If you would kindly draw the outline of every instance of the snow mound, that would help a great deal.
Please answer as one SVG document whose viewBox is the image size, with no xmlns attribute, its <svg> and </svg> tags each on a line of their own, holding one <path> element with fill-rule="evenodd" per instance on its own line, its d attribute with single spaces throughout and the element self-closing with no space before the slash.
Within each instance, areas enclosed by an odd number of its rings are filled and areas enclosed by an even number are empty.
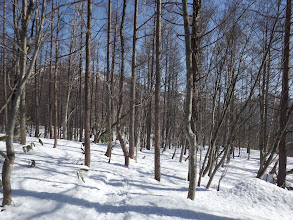
<svg viewBox="0 0 293 220">
<path fill-rule="evenodd" d="M 293 205 L 293 192 L 283 189 L 275 185 L 259 179 L 257 178 L 252 178 L 254 179 L 249 179 L 241 182 L 233 188 L 228 190 L 230 194 L 235 196 L 238 197 L 250 199 L 254 203 L 264 202 L 271 203 L 285 202 Z"/>
<path fill-rule="evenodd" d="M 252 179 L 247 179 L 241 182 L 231 189 L 226 190 L 220 195 L 225 197 L 228 203 L 233 202 L 238 204 L 240 206 L 236 206 L 234 211 L 248 213 L 251 218 L 255 218 L 263 216 L 263 213 L 266 213 L 267 219 L 288 219 L 288 213 L 292 213 L 291 216 L 293 216 L 293 192 L 281 188 L 277 186 L 259 179 L 255 178 L 250 178 Z M 255 207 L 258 207 L 258 211 L 256 211 Z"/>
</svg>

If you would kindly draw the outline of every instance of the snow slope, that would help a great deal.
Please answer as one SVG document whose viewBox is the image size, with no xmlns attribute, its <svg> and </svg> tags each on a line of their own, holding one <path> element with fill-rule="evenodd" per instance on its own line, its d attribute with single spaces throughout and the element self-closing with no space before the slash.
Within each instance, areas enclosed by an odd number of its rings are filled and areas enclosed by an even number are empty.
<svg viewBox="0 0 293 220">
<path fill-rule="evenodd" d="M 132 160 L 129 168 L 124 167 L 124 160 L 122 152 L 118 144 L 114 147 L 111 163 L 108 163 L 108 158 L 104 156 L 106 145 L 97 144 L 91 144 L 92 154 L 91 169 L 83 174 L 85 184 L 77 176 L 77 171 L 82 168 L 87 168 L 82 165 L 84 156 L 81 150 L 81 144 L 71 141 L 59 140 L 57 149 L 53 149 L 53 140 L 43 139 L 44 146 L 40 145 L 36 138 L 28 138 L 28 143 L 33 142 L 37 145 L 33 150 L 25 154 L 19 144 L 15 144 L 17 156 L 12 175 L 13 193 L 13 206 L 1 208 L 0 220 L 11 219 L 15 220 L 50 219 L 77 219 L 81 220 L 94 219 L 100 220 L 107 219 L 111 220 L 130 219 L 204 219 L 208 220 L 217 219 L 293 219 L 293 192 L 282 189 L 274 185 L 255 178 L 258 164 L 258 151 L 252 151 L 251 160 L 247 160 L 244 148 L 241 153 L 242 156 L 231 160 L 227 173 L 221 184 L 221 190 L 216 192 L 217 176 L 210 190 L 203 188 L 209 179 L 203 179 L 201 188 L 197 189 L 195 201 L 186 199 L 188 187 L 187 177 L 187 162 L 179 163 L 179 149 L 175 157 L 172 161 L 173 150 L 168 150 L 161 155 L 161 183 L 154 180 L 153 162 L 154 158 L 153 151 L 138 152 L 138 163 Z M 6 144 L 2 141 L 0 145 L 0 150 L 4 151 Z M 33 159 L 36 163 L 35 167 L 29 167 Z M 292 167 L 293 159 L 289 158 L 288 163 Z M 292 178 L 288 180 L 293 183 Z"/>
</svg>

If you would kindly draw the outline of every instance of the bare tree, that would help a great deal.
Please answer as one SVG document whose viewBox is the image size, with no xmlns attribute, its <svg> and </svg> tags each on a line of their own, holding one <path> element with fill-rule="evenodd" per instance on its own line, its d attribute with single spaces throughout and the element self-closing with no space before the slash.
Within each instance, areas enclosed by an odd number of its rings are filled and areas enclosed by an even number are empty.
<svg viewBox="0 0 293 220">
<path fill-rule="evenodd" d="M 152 118 L 153 94 L 153 87 L 154 79 L 153 81 L 154 75 L 154 63 L 155 39 L 155 31 L 153 30 L 152 38 L 151 42 L 151 48 L 149 49 L 147 49 L 148 69 L 148 91 L 149 97 L 147 109 L 147 140 L 146 147 L 149 151 L 151 147 L 151 140 L 152 128 L 152 124 L 153 116 Z"/>
<path fill-rule="evenodd" d="M 160 127 L 160 99 L 161 91 L 160 93 L 161 81 L 161 0 L 157 0 L 156 3 L 156 34 L 156 75 L 155 96 L 155 131 L 154 129 L 155 137 L 155 144 L 154 142 L 155 148 L 155 179 L 159 181 L 160 181 L 160 175 L 161 177 L 160 168 L 160 134 L 161 136 Z"/>
<path fill-rule="evenodd" d="M 290 44 L 291 26 L 292 0 L 287 0 L 286 11 L 285 26 L 284 47 L 282 64 L 283 64 L 282 87 L 281 99 L 280 104 L 280 129 L 284 131 L 279 146 L 279 169 L 277 179 L 277 185 L 280 187 L 285 187 L 286 175 L 287 156 L 286 149 L 286 133 L 287 133 L 286 129 L 287 117 L 289 94 L 289 70 L 290 48 Z"/>
<path fill-rule="evenodd" d="M 108 143 L 107 152 L 104 154 L 108 157 L 112 156 L 111 155 L 112 143 L 112 134 L 111 121 L 112 123 L 111 116 L 111 80 L 110 61 L 111 41 L 111 17 L 112 9 L 111 11 L 112 5 L 112 1 L 110 0 L 108 2 L 108 18 L 107 37 L 107 56 L 106 60 L 107 64 L 106 86 L 107 100 L 106 104 L 107 118 L 107 129 L 106 127 L 107 133 Z"/>
<path fill-rule="evenodd" d="M 117 116 L 117 126 L 116 124 L 117 130 L 117 136 L 123 151 L 125 159 L 125 166 L 129 167 L 129 154 L 127 149 L 126 144 L 122 136 L 121 129 L 121 118 L 123 107 L 124 87 L 124 78 L 125 58 L 125 47 L 124 36 L 123 32 L 125 17 L 126 9 L 127 3 L 126 5 L 126 0 L 124 0 L 123 3 L 123 7 L 122 18 L 120 26 L 120 31 L 121 51 L 121 65 L 120 76 L 119 95 L 118 107 Z"/>
<path fill-rule="evenodd" d="M 20 30 L 20 38 L 18 47 L 23 55 L 21 56 L 23 64 L 21 64 L 20 73 L 15 90 L 15 95 L 12 101 L 8 119 L 6 135 L 7 135 L 6 142 L 6 151 L 7 157 L 4 162 L 2 170 L 3 197 L 2 206 L 11 205 L 12 200 L 11 177 L 11 173 L 15 158 L 14 146 L 13 143 L 14 131 L 17 113 L 20 104 L 22 92 L 30 76 L 33 69 L 34 65 L 39 49 L 41 42 L 45 16 L 46 0 L 43 1 L 42 8 L 40 15 L 40 19 L 38 31 L 35 36 L 34 42 L 33 55 L 29 63 L 28 68 L 25 68 L 24 63 L 28 61 L 27 59 L 28 35 L 28 28 L 30 24 L 31 20 L 33 14 L 35 9 L 33 0 L 27 1 L 28 0 L 23 0 L 22 3 L 21 27 L 15 27 L 15 31 Z"/>
<path fill-rule="evenodd" d="M 91 50 L 90 44 L 91 40 L 91 36 L 92 16 L 92 0 L 88 0 L 87 18 L 87 22 L 86 43 L 86 61 L 85 82 L 85 165 L 89 167 L 90 167 L 90 110 L 91 102 L 90 104 L 91 99 L 90 94 L 90 85 L 91 75 L 90 70 Z"/>
<path fill-rule="evenodd" d="M 133 39 L 132 58 L 132 71 L 131 82 L 131 86 L 130 109 L 129 136 L 129 157 L 132 158 L 134 157 L 134 147 L 135 149 L 134 142 L 134 132 L 135 112 L 135 103 L 136 83 L 136 54 L 137 34 L 137 25 L 138 5 L 138 0 L 135 0 L 134 18 L 133 35 Z"/>
<path fill-rule="evenodd" d="M 57 148 L 58 132 L 58 90 L 58 66 L 59 58 L 58 60 L 59 48 L 59 44 L 60 20 L 60 14 L 58 4 L 59 6 L 59 1 L 57 1 L 57 8 L 58 6 L 57 15 L 57 22 L 55 42 L 55 59 L 54 78 L 54 84 L 53 88 L 54 96 L 54 115 L 53 119 L 54 135 L 54 143 L 53 148 Z M 52 2 L 52 7 L 53 5 L 53 0 Z"/>
<path fill-rule="evenodd" d="M 185 41 L 186 65 L 186 93 L 184 109 L 184 128 L 185 132 L 189 145 L 189 184 L 188 199 L 194 200 L 195 196 L 196 186 L 196 179 L 197 159 L 196 155 L 197 149 L 197 145 L 196 136 L 191 127 L 192 103 L 193 95 L 194 91 L 193 84 L 193 69 L 198 68 L 192 66 L 192 55 L 191 40 L 191 36 L 189 28 L 189 17 L 187 7 L 187 0 L 182 0 L 183 13 L 184 25 Z M 198 22 L 199 11 L 201 6 L 201 0 L 193 0 L 193 16 L 196 16 L 192 19 L 196 22 Z M 195 62 L 198 63 L 198 61 Z M 197 24 L 192 24 L 195 25 Z"/>
<path fill-rule="evenodd" d="M 83 51 L 81 48 L 79 55 L 79 118 L 79 141 L 82 142 L 83 134 L 83 121 L 84 123 L 83 116 L 84 116 L 83 111 L 83 106 L 82 102 L 83 98 L 83 91 L 82 87 L 83 83 L 82 81 L 83 71 Z M 82 47 L 83 43 L 83 36 L 84 22 L 81 18 L 80 25 L 80 47 Z M 83 1 L 79 4 L 81 4 L 81 9 L 82 17 L 84 14 L 84 3 Z"/>
<path fill-rule="evenodd" d="M 7 79 L 6 62 L 6 50 L 3 46 L 2 50 L 3 50 L 2 56 L 2 60 L 3 76 L 3 80 L 4 96 L 4 100 L 7 100 Z M 3 5 L 3 27 L 2 44 L 5 45 L 5 41 L 6 27 L 6 0 L 4 0 Z M 4 130 L 6 130 L 8 117 L 8 112 L 7 107 L 5 107 L 4 112 L 4 117 L 2 129 L 4 133 Z"/>
<path fill-rule="evenodd" d="M 49 73 L 49 97 L 48 118 L 49 136 L 51 140 L 53 137 L 53 132 L 52 128 L 53 124 L 53 106 L 52 87 L 52 82 L 53 64 L 53 27 L 54 29 L 53 25 L 54 15 L 53 11 L 54 5 L 54 1 L 52 1 L 51 4 L 52 11 L 51 16 L 51 21 L 50 28 L 51 32 L 50 37 L 50 54 Z"/>
<path fill-rule="evenodd" d="M 69 118 L 69 111 L 70 97 L 73 85 L 73 78 L 74 74 L 73 73 L 74 71 L 72 67 L 73 63 L 73 56 L 74 48 L 75 44 L 74 41 L 76 30 L 76 25 L 73 25 L 72 27 L 69 50 L 68 67 L 67 77 L 66 90 L 66 100 L 64 112 L 63 123 L 62 121 L 63 131 L 63 137 L 64 139 L 68 139 L 69 135 L 67 134 L 68 132 L 68 128 L 67 130 Z M 74 16 L 74 20 L 75 22 L 78 14 L 76 9 Z"/>
</svg>

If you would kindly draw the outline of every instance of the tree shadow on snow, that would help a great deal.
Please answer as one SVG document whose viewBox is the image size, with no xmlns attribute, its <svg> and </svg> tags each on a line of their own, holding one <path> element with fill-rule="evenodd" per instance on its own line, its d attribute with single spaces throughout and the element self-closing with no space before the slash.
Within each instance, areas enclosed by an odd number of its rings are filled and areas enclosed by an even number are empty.
<svg viewBox="0 0 293 220">
<path fill-rule="evenodd" d="M 55 208 L 49 211 L 36 214 L 30 217 L 32 218 L 30 219 L 43 217 L 47 214 L 53 213 L 67 204 L 78 206 L 84 208 L 95 209 L 96 212 L 101 213 L 110 213 L 119 214 L 123 213 L 134 212 L 139 214 L 148 215 L 152 214 L 153 215 L 163 216 L 174 217 L 185 219 L 198 219 L 205 220 L 203 219 L 212 220 L 227 220 L 232 218 L 223 217 L 184 209 L 168 209 L 163 207 L 153 206 L 131 205 L 118 206 L 106 204 L 102 204 L 94 202 L 90 202 L 84 199 L 79 198 L 75 198 L 67 195 L 56 193 L 41 192 L 37 192 L 25 190 L 14 190 L 14 195 L 24 197 L 33 197 L 39 199 L 45 199 L 55 201 L 58 203 Z"/>
</svg>

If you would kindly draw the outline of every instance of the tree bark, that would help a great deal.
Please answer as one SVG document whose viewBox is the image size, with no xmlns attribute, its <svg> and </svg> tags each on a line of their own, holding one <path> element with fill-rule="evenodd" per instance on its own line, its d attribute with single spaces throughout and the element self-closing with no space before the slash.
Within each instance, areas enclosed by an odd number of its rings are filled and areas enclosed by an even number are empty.
<svg viewBox="0 0 293 220">
<path fill-rule="evenodd" d="M 154 60 L 155 42 L 155 30 L 153 30 L 152 43 L 152 54 L 147 54 L 152 57 L 151 58 L 150 65 L 148 65 L 148 82 L 149 98 L 148 107 L 147 123 L 147 140 L 146 147 L 149 151 L 151 148 L 151 140 L 152 128 L 152 124 L 153 116 L 152 118 L 153 94 L 153 86 L 154 64 Z M 148 57 L 148 61 L 150 58 L 151 57 Z"/>
<path fill-rule="evenodd" d="M 20 144 L 25 145 L 26 145 L 26 104 L 25 102 L 26 98 L 26 94 L 25 87 L 22 92 L 21 98 L 19 111 L 20 117 Z M 25 61 L 22 60 L 24 58 L 21 58 L 21 63 L 20 69 L 21 68 L 22 70 L 20 71 L 26 71 L 26 64 L 25 64 L 22 63 L 23 62 L 27 63 L 26 62 L 26 58 L 25 57 Z M 22 66 L 23 65 L 25 66 Z"/>
<path fill-rule="evenodd" d="M 86 61 L 85 82 L 85 165 L 89 167 L 90 167 L 90 105 L 91 96 L 90 91 L 90 81 L 91 77 L 90 70 L 91 48 L 90 49 L 91 36 L 92 15 L 92 0 L 88 0 L 87 22 L 86 43 Z"/>
<path fill-rule="evenodd" d="M 35 137 L 39 137 L 38 136 L 40 132 L 39 130 L 40 118 L 40 107 L 39 109 L 40 103 L 40 95 L 39 76 L 37 73 L 35 76 Z M 37 66 L 37 61 L 36 59 L 35 68 L 35 73 L 39 72 L 38 71 Z M 37 25 L 36 26 L 37 28 Z M 41 59 L 40 60 L 41 62 Z"/>
<path fill-rule="evenodd" d="M 22 29 L 20 39 L 21 48 L 20 57 L 20 78 L 23 78 L 26 71 L 27 65 L 26 67 L 27 59 L 27 44 L 28 44 L 27 40 L 28 40 L 26 35 L 28 30 L 28 27 L 23 27 L 27 29 Z M 24 87 L 21 94 L 20 107 L 20 133 L 20 144 L 25 145 L 26 143 L 26 126 L 25 107 L 25 89 Z M 23 0 L 23 8 L 22 14 L 23 12 L 23 18 L 21 19 L 25 20 L 27 15 L 27 0 Z M 27 25 L 29 24 L 25 24 L 24 26 Z"/>
<path fill-rule="evenodd" d="M 129 165 L 129 157 L 130 157 L 127 149 L 125 141 L 123 139 L 121 131 L 121 118 L 123 107 L 124 86 L 124 80 L 125 52 L 125 45 L 123 32 L 125 16 L 126 6 L 126 0 L 124 0 L 123 3 L 123 7 L 122 18 L 120 28 L 121 51 L 121 66 L 120 77 L 119 94 L 119 98 L 117 116 L 117 127 L 116 125 L 117 131 L 117 136 L 123 151 L 125 160 L 125 166 L 128 167 Z"/>
<path fill-rule="evenodd" d="M 55 46 L 55 60 L 54 79 L 54 85 L 53 89 L 54 93 L 54 122 L 53 120 L 54 126 L 54 144 L 53 148 L 55 148 L 57 147 L 58 131 L 58 94 L 58 62 L 59 44 L 59 40 L 58 42 L 59 34 L 59 25 L 60 19 L 59 8 L 57 14 L 58 14 L 57 23 L 56 37 Z M 58 0 L 57 3 L 58 4 L 59 4 Z"/>
<path fill-rule="evenodd" d="M 106 116 L 107 124 L 107 138 L 109 138 L 108 143 L 107 150 L 105 154 L 108 158 L 109 157 L 111 156 L 112 146 L 112 140 L 111 115 L 111 78 L 110 61 L 111 41 L 111 15 L 112 11 L 111 9 L 112 5 L 112 1 L 110 0 L 108 2 L 108 19 L 107 38 L 107 64 L 106 87 L 107 99 L 106 104 L 107 118 Z"/>
<path fill-rule="evenodd" d="M 286 181 L 286 167 L 287 163 L 286 142 L 286 134 L 287 132 L 285 128 L 286 126 L 287 118 L 287 114 L 289 95 L 289 70 L 290 48 L 291 20 L 292 6 L 292 2 L 291 0 L 287 0 L 286 13 L 285 27 L 284 46 L 283 59 L 282 61 L 283 65 L 282 88 L 281 99 L 280 108 L 281 106 L 280 113 L 280 129 L 285 131 L 284 132 L 282 136 L 279 147 L 279 169 L 277 179 L 277 185 L 280 187 L 285 187 Z"/>
<path fill-rule="evenodd" d="M 82 98 L 83 100 L 82 91 L 82 87 L 83 65 L 83 52 L 81 48 L 79 55 L 79 98 L 80 96 L 79 101 L 79 142 L 82 142 L 83 134 L 83 113 L 83 109 Z M 83 31 L 84 27 L 82 19 L 80 22 L 80 47 L 82 47 L 83 43 Z M 81 3 L 81 10 L 82 16 L 84 13 L 84 5 L 82 1 Z"/>
<path fill-rule="evenodd" d="M 2 65 L 3 69 L 3 79 L 4 97 L 5 102 L 7 99 L 7 79 L 6 62 L 6 50 L 4 47 L 3 49 Z M 3 45 L 5 45 L 5 41 L 6 27 L 6 0 L 4 0 L 3 3 L 3 17 L 4 21 L 3 22 L 3 26 L 2 41 Z M 6 129 L 7 128 L 8 114 L 7 105 L 4 110 L 4 117 L 2 131 L 4 132 Z"/>
<path fill-rule="evenodd" d="M 155 179 L 159 181 L 160 181 L 160 175 L 161 177 L 160 168 L 160 134 L 161 136 L 160 129 L 160 100 L 161 72 L 161 0 L 157 0 L 156 2 L 157 6 L 156 17 L 157 18 L 156 23 L 156 76 L 155 97 L 155 144 L 154 142 L 155 148 Z"/>
<path fill-rule="evenodd" d="M 32 58 L 31 57 L 29 68 L 24 70 L 22 63 L 20 73 L 15 90 L 15 94 L 12 100 L 11 108 L 9 112 L 7 127 L 6 149 L 6 153 L 9 160 L 5 159 L 2 169 L 3 198 L 2 206 L 11 205 L 12 201 L 11 177 L 11 173 L 15 158 L 15 155 L 13 143 L 14 131 L 16 119 L 17 112 L 19 108 L 20 104 L 22 91 L 25 87 L 25 85 L 29 78 L 31 74 L 39 49 L 41 40 L 44 18 L 44 11 L 46 6 L 46 1 L 44 0 L 42 7 L 42 13 L 40 21 L 39 31 L 36 34 L 36 40 Z M 31 20 L 31 17 L 34 11 L 34 1 L 30 0 L 27 6 L 27 0 L 22 0 L 22 12 L 20 33 L 19 46 L 21 50 L 21 54 L 25 55 L 26 60 L 27 42 L 27 35 L 29 24 Z M 15 26 L 15 31 L 17 28 Z"/>
<path fill-rule="evenodd" d="M 135 112 L 135 103 L 136 83 L 136 54 L 137 34 L 137 24 L 138 4 L 138 0 L 135 0 L 134 20 L 133 33 L 133 39 L 132 58 L 132 68 L 131 87 L 130 107 L 130 116 L 129 135 L 129 156 L 132 160 L 134 157 L 134 147 L 135 149 L 134 142 L 134 132 Z"/>
<path fill-rule="evenodd" d="M 194 200 L 195 196 L 196 186 L 196 176 L 197 178 L 196 171 L 197 166 L 196 147 L 197 143 L 196 142 L 196 136 L 191 127 L 192 119 L 191 121 L 192 110 L 193 88 L 193 69 L 198 67 L 192 67 L 192 58 L 191 37 L 189 27 L 189 20 L 188 22 L 189 17 L 187 7 L 187 0 L 182 0 L 183 12 L 184 25 L 186 54 L 186 67 L 187 71 L 186 76 L 187 81 L 186 84 L 186 95 L 184 109 L 184 128 L 186 136 L 188 140 L 189 146 L 189 182 L 188 199 Z M 194 0 L 193 4 L 193 16 L 197 17 L 193 19 L 198 19 L 198 13 L 200 8 L 201 0 Z"/>
</svg>

